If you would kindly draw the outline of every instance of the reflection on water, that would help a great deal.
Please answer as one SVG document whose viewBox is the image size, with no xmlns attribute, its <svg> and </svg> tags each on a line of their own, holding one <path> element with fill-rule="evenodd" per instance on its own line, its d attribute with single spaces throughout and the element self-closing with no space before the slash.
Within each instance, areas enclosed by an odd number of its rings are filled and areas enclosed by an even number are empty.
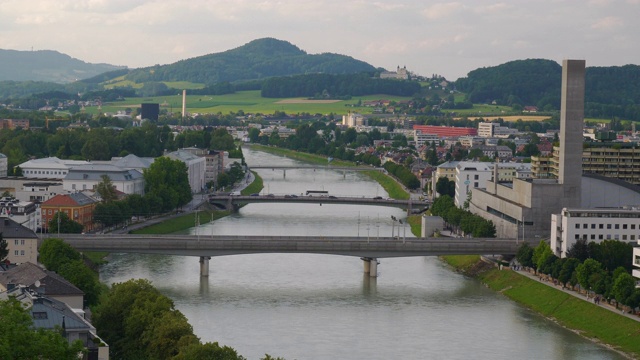
<svg viewBox="0 0 640 360">
<path fill-rule="evenodd" d="M 202 341 L 215 341 L 232 347 L 249 359 L 258 359 L 266 353 L 291 359 L 523 359 L 621 359 L 619 355 L 593 344 L 491 291 L 478 282 L 451 271 L 436 258 L 424 257 L 380 259 L 379 278 L 371 278 L 363 274 L 364 267 L 360 258 L 311 254 L 261 254 L 215 257 L 210 260 L 210 277 L 200 278 L 197 257 L 115 254 L 101 272 L 101 279 L 107 283 L 120 282 L 133 278 L 148 278 L 163 293 L 173 299 L 177 308 L 185 314 Z M 329 206 L 281 204 L 252 204 L 244 207 L 238 213 L 191 231 L 199 234 L 350 235 L 390 236 L 391 232 L 390 216 L 405 217 L 401 209 L 365 206 Z M 286 179 L 276 170 L 260 170 L 271 193 L 299 193 L 311 188 L 324 188 L 337 195 L 387 196 L 377 184 L 357 174 L 349 174 L 327 171 L 287 171 Z M 248 164 L 292 164 L 292 160 L 245 150 Z"/>
</svg>

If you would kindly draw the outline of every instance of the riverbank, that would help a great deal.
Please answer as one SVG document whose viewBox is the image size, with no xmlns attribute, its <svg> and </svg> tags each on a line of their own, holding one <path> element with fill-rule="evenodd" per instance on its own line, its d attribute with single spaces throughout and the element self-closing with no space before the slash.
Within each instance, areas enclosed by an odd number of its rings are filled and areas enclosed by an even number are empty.
<svg viewBox="0 0 640 360">
<path fill-rule="evenodd" d="M 490 288 L 505 295 L 509 298 L 592 341 L 609 347 L 631 358 L 640 359 L 640 326 L 638 322 L 615 313 L 601 307 L 529 278 L 507 268 L 499 269 L 482 261 L 479 256 L 445 256 L 441 257 L 445 262 L 466 275 L 477 278 Z"/>
<path fill-rule="evenodd" d="M 318 155 L 305 153 L 275 147 L 253 144 L 250 146 L 257 150 L 298 160 L 314 164 L 323 165 L 327 165 L 328 161 L 327 157 Z M 380 184 L 392 199 L 404 200 L 409 199 L 410 195 L 396 180 L 385 174 L 379 171 L 372 170 L 363 172 Z M 341 160 L 332 160 L 330 165 L 339 166 L 345 166 L 356 167 L 357 165 L 352 162 Z"/>
</svg>

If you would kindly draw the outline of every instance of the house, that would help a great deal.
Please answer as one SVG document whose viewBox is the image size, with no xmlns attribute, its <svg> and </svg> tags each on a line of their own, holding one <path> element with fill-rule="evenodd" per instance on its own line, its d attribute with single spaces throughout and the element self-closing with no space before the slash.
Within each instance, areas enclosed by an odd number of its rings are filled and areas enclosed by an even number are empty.
<svg viewBox="0 0 640 360">
<path fill-rule="evenodd" d="M 20 169 L 22 169 L 23 176 L 30 178 L 61 179 L 64 178 L 72 167 L 91 164 L 89 162 L 76 160 L 62 160 L 56 157 L 49 157 L 47 158 L 35 159 L 24 162 L 19 165 Z"/>
<path fill-rule="evenodd" d="M 71 194 L 59 194 L 41 204 L 42 222 L 42 227 L 44 231 L 48 231 L 48 225 L 58 211 L 64 212 L 71 219 L 83 225 L 85 233 L 94 229 L 93 216 L 94 209 L 98 201 L 89 197 L 82 193 L 73 193 Z"/>
<path fill-rule="evenodd" d="M 37 217 L 37 207 L 34 202 L 26 201 L 21 201 L 13 197 L 2 197 L 0 200 L 0 219 L 3 218 L 10 217 L 11 219 L 33 231 L 37 231 L 38 226 Z"/>
<path fill-rule="evenodd" d="M 194 155 L 188 151 L 179 150 L 164 155 L 173 160 L 179 160 L 185 163 L 187 167 L 188 177 L 189 182 L 192 193 L 197 193 L 203 190 L 206 185 L 205 181 L 206 163 L 206 158 Z"/>
<path fill-rule="evenodd" d="M 22 304 L 29 312 L 33 321 L 33 327 L 36 329 L 62 331 L 64 336 L 70 343 L 80 340 L 88 351 L 83 359 L 109 360 L 109 348 L 107 344 L 97 336 L 95 327 L 88 322 L 84 317 L 84 312 L 73 308 L 64 302 L 43 294 L 29 286 L 21 285 L 13 285 L 8 289 L 0 294 L 0 300 L 6 300 L 10 298 L 14 298 L 22 303 Z"/>
<path fill-rule="evenodd" d="M 25 227 L 8 217 L 0 218 L 0 232 L 3 238 L 7 243 L 7 248 L 9 252 L 6 260 L 13 264 L 20 264 L 29 262 L 36 263 L 38 255 L 38 238 L 34 231 Z"/>
</svg>

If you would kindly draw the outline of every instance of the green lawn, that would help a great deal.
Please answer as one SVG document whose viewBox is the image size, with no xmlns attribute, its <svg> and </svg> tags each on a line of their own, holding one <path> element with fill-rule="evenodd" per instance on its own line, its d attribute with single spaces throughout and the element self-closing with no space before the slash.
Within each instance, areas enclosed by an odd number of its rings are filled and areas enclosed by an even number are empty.
<svg viewBox="0 0 640 360">
<path fill-rule="evenodd" d="M 188 229 L 194 227 L 196 223 L 196 213 L 200 224 L 205 224 L 209 222 L 223 217 L 229 215 L 230 211 L 204 211 L 201 211 L 187 214 L 174 218 L 166 220 L 161 223 L 149 226 L 139 230 L 132 231 L 133 234 L 168 234 Z"/>
<path fill-rule="evenodd" d="M 260 193 L 264 187 L 263 183 L 263 179 L 254 171 L 251 171 L 253 174 L 255 178 L 254 180 L 251 184 L 241 191 L 241 195 L 250 195 L 254 193 Z"/>
<path fill-rule="evenodd" d="M 366 114 L 371 114 L 374 108 L 366 107 L 353 107 L 359 100 L 364 101 L 383 99 L 398 101 L 411 99 L 408 97 L 403 97 L 383 95 L 374 95 L 355 97 L 350 100 L 343 100 L 332 103 L 284 103 L 292 99 L 269 98 L 261 98 L 259 90 L 251 91 L 241 91 L 233 94 L 219 95 L 189 95 L 187 84 L 195 88 L 203 84 L 186 83 L 178 88 L 187 88 L 187 98 L 186 107 L 189 112 L 198 113 L 218 113 L 227 114 L 241 110 L 247 113 L 272 114 L 276 111 L 283 111 L 289 114 L 305 113 L 314 114 L 328 114 L 332 113 L 340 115 L 345 114 L 350 111 Z M 103 103 L 101 111 L 94 107 L 89 107 L 84 110 L 88 113 L 107 112 L 114 112 L 129 107 L 133 108 L 144 102 L 153 102 L 161 104 L 161 108 L 176 113 L 181 112 L 182 102 L 182 93 L 171 96 L 163 96 L 148 98 L 129 98 L 122 102 Z M 110 84 L 109 86 L 126 85 L 134 86 L 135 84 L 122 81 Z"/>
</svg>

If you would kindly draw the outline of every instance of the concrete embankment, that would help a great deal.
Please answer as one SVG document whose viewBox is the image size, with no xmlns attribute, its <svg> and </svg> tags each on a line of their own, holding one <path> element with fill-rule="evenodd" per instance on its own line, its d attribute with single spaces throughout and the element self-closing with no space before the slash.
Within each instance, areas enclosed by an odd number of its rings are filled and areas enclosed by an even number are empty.
<svg viewBox="0 0 640 360">
<path fill-rule="evenodd" d="M 520 274 L 505 267 L 501 270 L 480 260 L 478 256 L 446 256 L 442 259 L 459 271 L 480 280 L 490 288 L 527 307 L 537 312 L 551 320 L 595 342 L 600 343 L 613 349 L 630 358 L 640 359 L 640 323 L 636 321 L 589 302 Z"/>
</svg>

